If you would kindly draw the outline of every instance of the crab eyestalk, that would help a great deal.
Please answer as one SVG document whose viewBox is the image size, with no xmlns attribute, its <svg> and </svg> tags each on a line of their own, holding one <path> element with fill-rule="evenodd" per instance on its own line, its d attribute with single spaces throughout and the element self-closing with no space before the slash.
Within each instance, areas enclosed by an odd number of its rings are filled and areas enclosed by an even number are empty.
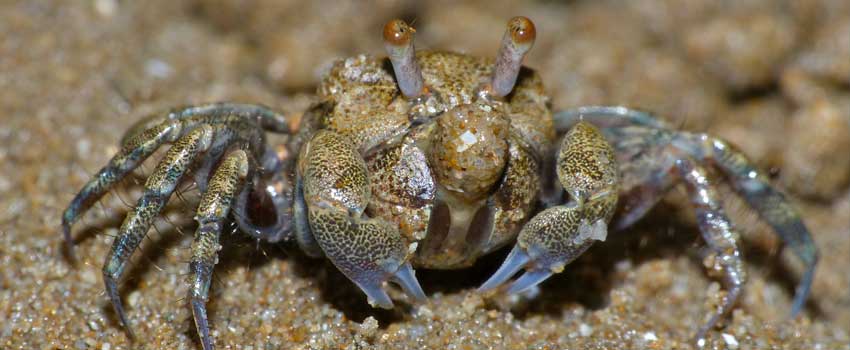
<svg viewBox="0 0 850 350">
<path fill-rule="evenodd" d="M 496 60 L 490 85 L 490 93 L 494 96 L 499 97 L 503 97 L 507 95 L 512 91 L 521 67 L 524 56 L 533 46 L 536 36 L 536 30 L 532 21 L 525 17 L 519 16 L 511 19 L 508 23 L 507 30 L 503 38 Z"/>
<path fill-rule="evenodd" d="M 419 96 L 425 92 L 424 83 L 420 69 L 415 58 L 415 50 L 413 42 L 413 36 L 415 30 L 402 20 L 396 19 L 390 21 L 384 26 L 383 35 L 385 48 L 393 67 L 399 87 L 405 97 L 410 98 L 414 98 Z"/>
</svg>

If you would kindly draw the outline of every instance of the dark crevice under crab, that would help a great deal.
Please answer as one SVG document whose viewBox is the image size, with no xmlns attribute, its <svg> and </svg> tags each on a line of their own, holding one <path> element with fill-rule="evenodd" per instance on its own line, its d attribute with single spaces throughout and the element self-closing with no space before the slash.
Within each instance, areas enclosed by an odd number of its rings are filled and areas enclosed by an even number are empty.
<svg viewBox="0 0 850 350">
<path fill-rule="evenodd" d="M 521 269 L 526 271 L 506 288 L 509 294 L 529 289 L 561 270 L 596 241 L 604 241 L 616 208 L 620 212 L 612 227 L 621 230 L 638 220 L 677 184 L 684 184 L 709 253 L 710 268 L 723 274 L 728 294 L 697 333 L 698 340 L 734 305 L 746 279 L 737 232 L 724 212 L 708 168 L 715 168 L 779 235 L 806 267 L 793 302 L 792 314 L 798 313 L 807 297 L 817 259 L 817 250 L 797 211 L 742 154 L 727 143 L 707 135 L 674 130 L 649 114 L 621 107 L 584 107 L 552 114 L 539 74 L 520 65 L 536 36 L 533 22 L 523 17 L 512 18 L 495 61 L 448 52 L 414 52 L 413 29 L 399 19 L 389 22 L 383 31 L 388 60 L 359 56 L 337 62 L 319 85 L 320 102 L 306 112 L 295 130 L 288 125 L 295 122 L 262 106 L 226 103 L 186 107 L 142 120 L 126 133 L 120 151 L 81 189 L 62 216 L 68 251 L 72 252 L 71 225 L 99 199 L 164 144 L 171 145 L 144 185 L 143 194 L 122 224 L 102 269 L 107 293 L 124 328 L 133 336 L 117 287 L 129 259 L 178 185 L 191 173 L 201 193 L 192 248 L 189 301 L 204 349 L 213 348 L 205 309 L 222 228 L 232 216 L 244 233 L 268 242 L 293 241 L 310 256 L 325 256 L 365 293 L 372 306 L 391 308 L 393 304 L 384 289 L 387 280 L 397 284 L 418 301 L 426 297 L 415 277 L 413 267 L 448 269 L 469 266 L 479 257 L 516 241 L 504 264 L 478 290 L 497 289 Z M 265 132 L 289 134 L 288 144 L 272 147 L 265 142 Z M 257 218 L 259 209 L 273 217 Z"/>
</svg>

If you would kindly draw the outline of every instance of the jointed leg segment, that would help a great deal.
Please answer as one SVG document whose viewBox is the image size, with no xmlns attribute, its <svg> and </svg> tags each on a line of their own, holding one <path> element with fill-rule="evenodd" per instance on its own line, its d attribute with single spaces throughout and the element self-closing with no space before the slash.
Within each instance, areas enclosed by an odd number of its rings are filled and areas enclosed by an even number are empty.
<svg viewBox="0 0 850 350">
<path fill-rule="evenodd" d="M 242 186 L 249 171 L 248 157 L 244 151 L 238 149 L 228 154 L 221 163 L 210 180 L 209 190 L 205 192 L 201 199 L 195 218 L 198 224 L 192 247 L 192 256 L 189 269 L 192 274 L 189 297 L 192 308 L 196 326 L 205 349 L 212 349 L 212 344 L 207 319 L 206 304 L 214 266 L 218 260 L 217 255 L 221 247 L 219 243 L 221 232 L 237 193 Z"/>
<path fill-rule="evenodd" d="M 743 154 L 721 140 L 711 139 L 711 144 L 709 160 L 722 170 L 731 181 L 732 185 L 751 207 L 757 211 L 760 217 L 768 223 L 797 257 L 803 262 L 805 269 L 797 286 L 791 310 L 791 316 L 797 315 L 802 309 L 811 288 L 818 259 L 818 252 L 814 242 L 799 213 L 785 197 L 782 193 L 770 186 L 767 177 L 750 163 Z"/>
<path fill-rule="evenodd" d="M 193 275 L 190 298 L 197 328 L 205 349 L 212 349 L 205 308 L 211 276 L 219 248 L 218 241 L 225 220 L 240 193 L 246 194 L 246 177 L 258 184 L 267 183 L 271 188 L 288 181 L 279 177 L 287 171 L 276 167 L 273 174 L 263 173 L 256 161 L 271 154 L 265 144 L 264 131 L 290 132 L 284 117 L 261 106 L 222 103 L 178 109 L 164 116 L 154 116 L 139 123 L 125 135 L 120 152 L 83 187 L 63 214 L 63 229 L 69 251 L 72 247 L 70 232 L 72 224 L 101 197 L 165 143 L 173 143 L 146 182 L 142 194 L 133 210 L 127 215 L 103 267 L 104 281 L 108 295 L 122 324 L 132 338 L 132 331 L 122 305 L 118 289 L 118 283 L 132 254 L 139 246 L 151 225 L 185 176 L 193 171 L 202 195 L 196 218 L 199 224 L 192 247 L 191 271 Z M 291 193 L 271 193 L 274 203 L 288 201 L 282 197 Z M 285 233 L 273 232 L 278 238 Z M 236 210 L 247 210 L 244 206 Z M 239 220 L 247 225 L 247 220 Z"/>
<path fill-rule="evenodd" d="M 74 198 L 64 213 L 62 223 L 67 252 L 73 257 L 73 240 L 71 236 L 71 227 L 78 219 L 86 211 L 117 183 L 160 147 L 164 143 L 173 141 L 179 136 L 180 128 L 179 123 L 167 122 L 144 131 L 126 142 L 121 150 L 86 184 Z"/>
<path fill-rule="evenodd" d="M 128 214 L 121 227 L 103 267 L 104 280 L 109 297 L 122 324 L 132 337 L 132 332 L 125 314 L 118 291 L 117 283 L 124 271 L 128 260 L 144 238 L 153 221 L 165 205 L 186 171 L 197 156 L 208 149 L 211 142 L 213 132 L 211 126 L 203 126 L 194 130 L 177 142 L 166 154 L 163 161 L 156 168 L 145 184 L 143 193 L 134 209 Z"/>
<path fill-rule="evenodd" d="M 262 106 L 222 103 L 176 109 L 164 116 L 154 115 L 139 122 L 125 134 L 120 151 L 79 191 L 63 214 L 62 227 L 68 253 L 73 259 L 73 240 L 71 236 L 71 227 L 93 204 L 164 144 L 174 142 L 200 125 L 222 126 L 229 132 L 237 133 L 242 142 L 249 144 L 253 152 L 263 152 L 265 147 L 262 133 L 250 134 L 257 130 L 288 133 L 289 127 L 284 117 Z M 215 137 L 219 138 L 221 131 L 217 130 Z"/>
<path fill-rule="evenodd" d="M 718 308 L 698 331 L 695 339 L 703 339 L 708 331 L 733 307 L 741 293 L 746 278 L 746 274 L 739 245 L 740 237 L 723 210 L 718 193 L 712 185 L 705 170 L 688 157 L 682 157 L 674 161 L 674 175 L 684 183 L 697 218 L 697 223 L 709 249 L 710 268 L 714 269 L 723 274 L 728 293 Z"/>
<path fill-rule="evenodd" d="M 710 184 L 702 165 L 711 165 L 717 168 L 747 202 L 774 230 L 804 264 L 806 269 L 797 287 L 792 306 L 791 316 L 798 314 L 809 293 L 817 261 L 817 249 L 799 214 L 779 191 L 770 186 L 768 179 L 740 152 L 724 141 L 706 135 L 671 130 L 662 122 L 646 113 L 621 107 L 581 107 L 555 114 L 555 123 L 561 132 L 581 121 L 586 121 L 602 127 L 605 133 L 617 140 L 614 145 L 618 155 L 634 162 L 638 156 L 656 157 L 653 161 L 641 163 L 643 179 L 625 195 L 626 207 L 616 227 L 623 228 L 638 220 L 671 188 L 678 182 L 684 183 L 696 212 L 699 227 L 710 249 L 715 267 L 723 271 L 729 292 L 724 302 L 698 333 L 699 339 L 732 307 L 746 278 L 738 246 L 739 239 L 730 222 L 723 212 L 719 196 Z"/>
</svg>

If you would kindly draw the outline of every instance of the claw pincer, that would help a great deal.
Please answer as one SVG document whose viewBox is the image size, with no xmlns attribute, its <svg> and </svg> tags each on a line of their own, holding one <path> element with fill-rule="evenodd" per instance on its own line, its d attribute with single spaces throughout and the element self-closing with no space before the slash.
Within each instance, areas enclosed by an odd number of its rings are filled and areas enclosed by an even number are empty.
<svg viewBox="0 0 850 350">
<path fill-rule="evenodd" d="M 366 216 L 364 212 L 371 196 L 366 164 L 351 142 L 346 138 L 332 131 L 318 131 L 302 149 L 297 170 L 303 182 L 302 191 L 309 219 L 309 229 L 326 256 L 351 280 L 366 294 L 371 305 L 389 309 L 394 305 L 383 287 L 383 283 L 390 280 L 396 282 L 414 299 L 424 299 L 424 293 L 416 280 L 411 266 L 407 261 L 412 252 L 397 229 L 385 220 Z"/>
<path fill-rule="evenodd" d="M 582 254 L 596 241 L 604 241 L 607 235 L 607 227 L 616 207 L 618 194 L 619 174 L 613 150 L 597 128 L 588 123 L 579 122 L 563 138 L 557 160 L 557 172 L 559 181 L 570 198 L 568 203 L 546 209 L 530 220 L 519 233 L 516 245 L 498 271 L 480 287 L 479 292 L 497 288 L 523 267 L 527 271 L 508 288 L 508 293 L 517 293 L 535 286 L 555 273 L 563 272 L 564 266 Z"/>
</svg>

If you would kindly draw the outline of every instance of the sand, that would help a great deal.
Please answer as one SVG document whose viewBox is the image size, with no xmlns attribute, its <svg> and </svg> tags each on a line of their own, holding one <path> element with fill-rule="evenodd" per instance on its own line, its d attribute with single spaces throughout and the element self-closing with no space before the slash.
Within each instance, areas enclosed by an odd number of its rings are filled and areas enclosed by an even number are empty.
<svg viewBox="0 0 850 350">
<path fill-rule="evenodd" d="M 0 349 L 200 349 L 185 297 L 194 191 L 175 199 L 136 257 L 121 290 L 138 340 L 131 343 L 121 329 L 103 291 L 100 267 L 129 203 L 134 201 L 141 175 L 107 197 L 76 225 L 78 264 L 73 267 L 61 252 L 60 213 L 83 183 L 116 152 L 121 133 L 142 115 L 180 105 L 221 100 L 262 103 L 295 115 L 311 104 L 317 78 L 333 59 L 357 53 L 381 54 L 380 29 L 385 21 L 396 16 L 415 21 L 419 48 L 444 48 L 482 55 L 494 55 L 507 18 L 522 13 L 537 22 L 538 40 L 526 63 L 540 70 L 558 108 L 590 104 L 624 104 L 654 111 L 684 129 L 714 133 L 735 143 L 772 175 L 803 213 L 822 255 L 810 300 L 800 318 L 788 320 L 790 301 L 800 268 L 780 248 L 780 243 L 749 209 L 730 197 L 728 210 L 742 232 L 750 281 L 735 311 L 709 335 L 706 349 L 850 349 L 850 156 L 850 59 L 850 5 L 844 0 L 770 1 L 659 1 L 410 3 L 394 1 L 352 3 L 255 0 L 151 1 L 0 1 Z M 361 293 L 327 261 L 307 258 L 293 245 L 256 244 L 236 234 L 228 235 L 212 289 L 210 319 L 218 349 L 690 349 L 695 331 L 722 294 L 719 282 L 706 274 L 698 255 L 702 244 L 691 214 L 676 193 L 634 228 L 612 234 L 530 296 L 482 296 L 473 291 L 498 265 L 506 252 L 485 258 L 473 268 L 459 271 L 418 271 L 429 301 L 417 306 L 395 291 L 398 308 L 391 311 L 370 309 Z"/>
</svg>

